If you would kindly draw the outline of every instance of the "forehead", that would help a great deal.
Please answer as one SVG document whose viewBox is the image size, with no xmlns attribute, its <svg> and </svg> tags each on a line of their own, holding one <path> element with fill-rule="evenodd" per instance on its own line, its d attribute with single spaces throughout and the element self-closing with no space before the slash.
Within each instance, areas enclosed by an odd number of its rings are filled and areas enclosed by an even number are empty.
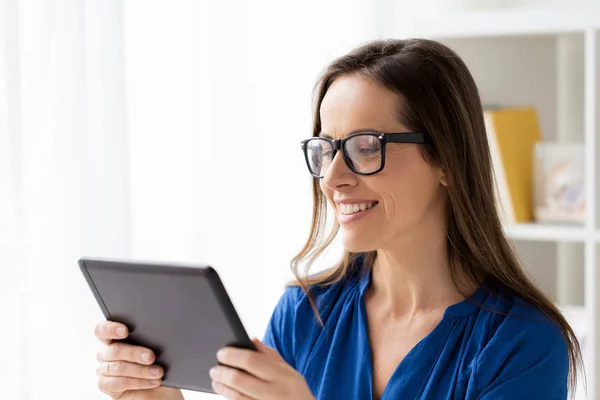
<svg viewBox="0 0 600 400">
<path fill-rule="evenodd" d="M 323 100 L 320 108 L 321 128 L 322 132 L 332 137 L 342 137 L 358 130 L 370 129 L 386 132 L 392 132 L 405 129 L 399 119 L 399 96 L 393 92 L 365 77 L 353 76 L 341 76 L 334 81 L 329 88 Z"/>
</svg>

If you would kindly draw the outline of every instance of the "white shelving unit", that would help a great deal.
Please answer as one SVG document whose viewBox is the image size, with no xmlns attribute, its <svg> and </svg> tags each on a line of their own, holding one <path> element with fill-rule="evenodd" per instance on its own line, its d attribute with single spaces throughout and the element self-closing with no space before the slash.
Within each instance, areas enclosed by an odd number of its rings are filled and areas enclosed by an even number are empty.
<svg viewBox="0 0 600 400">
<path fill-rule="evenodd" d="M 585 242 L 586 234 L 584 227 L 528 223 L 520 223 L 522 224 L 507 225 L 504 229 L 507 236 L 514 240 L 523 240 L 547 242 Z"/>
<path fill-rule="evenodd" d="M 435 13 L 420 15 L 403 24 L 393 22 L 388 17 L 384 37 L 423 37 L 442 41 L 457 51 L 469 66 L 478 84 L 484 103 L 499 103 L 509 105 L 533 105 L 537 106 L 544 139 L 557 141 L 583 140 L 585 144 L 586 190 L 586 220 L 584 225 L 515 224 L 505 227 L 505 232 L 515 243 L 515 247 L 531 274 L 543 281 L 578 334 L 583 335 L 585 365 L 587 376 L 587 397 L 581 389 L 577 389 L 577 399 L 600 399 L 600 352 L 597 347 L 600 342 L 600 297 L 598 269 L 600 265 L 600 221 L 597 202 L 600 197 L 599 187 L 596 183 L 600 173 L 600 147 L 598 119 L 600 88 L 598 84 L 600 67 L 598 36 L 600 32 L 600 6 L 585 8 L 570 7 L 549 9 L 505 8 L 495 10 Z M 395 10 L 397 16 L 405 22 L 408 18 L 399 14 L 400 10 Z M 565 293 L 570 294 L 568 302 L 561 301 Z"/>
<path fill-rule="evenodd" d="M 537 9 L 502 8 L 494 10 L 463 12 L 451 12 L 417 16 L 413 22 L 413 36 L 444 39 L 457 38 L 476 38 L 506 36 L 544 35 L 556 35 L 566 33 L 578 32 L 582 33 L 589 29 L 599 29 L 600 7 L 575 9 L 569 8 L 568 9 L 556 8 L 536 10 Z"/>
</svg>

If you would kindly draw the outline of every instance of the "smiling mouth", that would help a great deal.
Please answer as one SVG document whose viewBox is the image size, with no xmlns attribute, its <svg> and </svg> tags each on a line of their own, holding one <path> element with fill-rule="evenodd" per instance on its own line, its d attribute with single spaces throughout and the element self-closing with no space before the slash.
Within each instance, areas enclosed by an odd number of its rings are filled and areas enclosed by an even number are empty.
<svg viewBox="0 0 600 400">
<path fill-rule="evenodd" d="M 341 215 L 351 215 L 374 207 L 378 204 L 377 200 L 372 202 L 361 203 L 345 204 L 338 204 L 338 208 Z"/>
</svg>

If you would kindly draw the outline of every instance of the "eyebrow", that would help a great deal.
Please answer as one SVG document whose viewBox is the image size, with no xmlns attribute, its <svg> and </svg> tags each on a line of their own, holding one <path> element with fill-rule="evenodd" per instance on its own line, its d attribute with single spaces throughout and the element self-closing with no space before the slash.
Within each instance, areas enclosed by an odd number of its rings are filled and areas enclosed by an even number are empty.
<svg viewBox="0 0 600 400">
<path fill-rule="evenodd" d="M 383 133 L 383 131 L 377 129 L 369 128 L 362 128 L 360 129 L 356 129 L 351 131 L 346 135 L 344 136 L 348 136 L 355 133 L 369 132 L 378 133 Z M 318 137 L 328 138 L 332 139 L 332 136 L 326 133 L 322 132 L 318 133 Z"/>
</svg>

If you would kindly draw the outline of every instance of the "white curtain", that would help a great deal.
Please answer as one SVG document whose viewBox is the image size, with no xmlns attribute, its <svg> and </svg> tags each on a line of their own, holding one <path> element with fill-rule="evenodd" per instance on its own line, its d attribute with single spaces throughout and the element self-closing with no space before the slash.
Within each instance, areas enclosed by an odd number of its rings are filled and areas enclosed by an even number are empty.
<svg viewBox="0 0 600 400">
<path fill-rule="evenodd" d="M 219 269 L 250 335 L 261 336 L 273 306 L 290 274 L 287 263 L 305 239 L 310 220 L 310 181 L 300 154 L 299 140 L 310 135 L 311 91 L 316 77 L 328 60 L 376 34 L 376 22 L 388 18 L 368 0 L 284 2 L 275 1 L 115 0 L 0 0 L 0 316 L 0 397 L 10 399 L 103 399 L 95 384 L 95 354 L 99 346 L 93 338 L 93 326 L 102 316 L 78 269 L 76 260 L 83 255 L 213 263 Z"/>
<path fill-rule="evenodd" d="M 0 194 L 0 286 L 0 306 L 2 311 L 0 385 L 3 398 L 19 399 L 80 398 L 99 398 L 95 385 L 94 369 L 96 346 L 92 339 L 93 325 L 101 316 L 88 293 L 77 266 L 77 258 L 87 254 L 106 254 L 112 256 L 129 255 L 127 145 L 121 33 L 120 1 L 38 0 L 3 0 L 0 4 L 0 88 Z"/>
</svg>

